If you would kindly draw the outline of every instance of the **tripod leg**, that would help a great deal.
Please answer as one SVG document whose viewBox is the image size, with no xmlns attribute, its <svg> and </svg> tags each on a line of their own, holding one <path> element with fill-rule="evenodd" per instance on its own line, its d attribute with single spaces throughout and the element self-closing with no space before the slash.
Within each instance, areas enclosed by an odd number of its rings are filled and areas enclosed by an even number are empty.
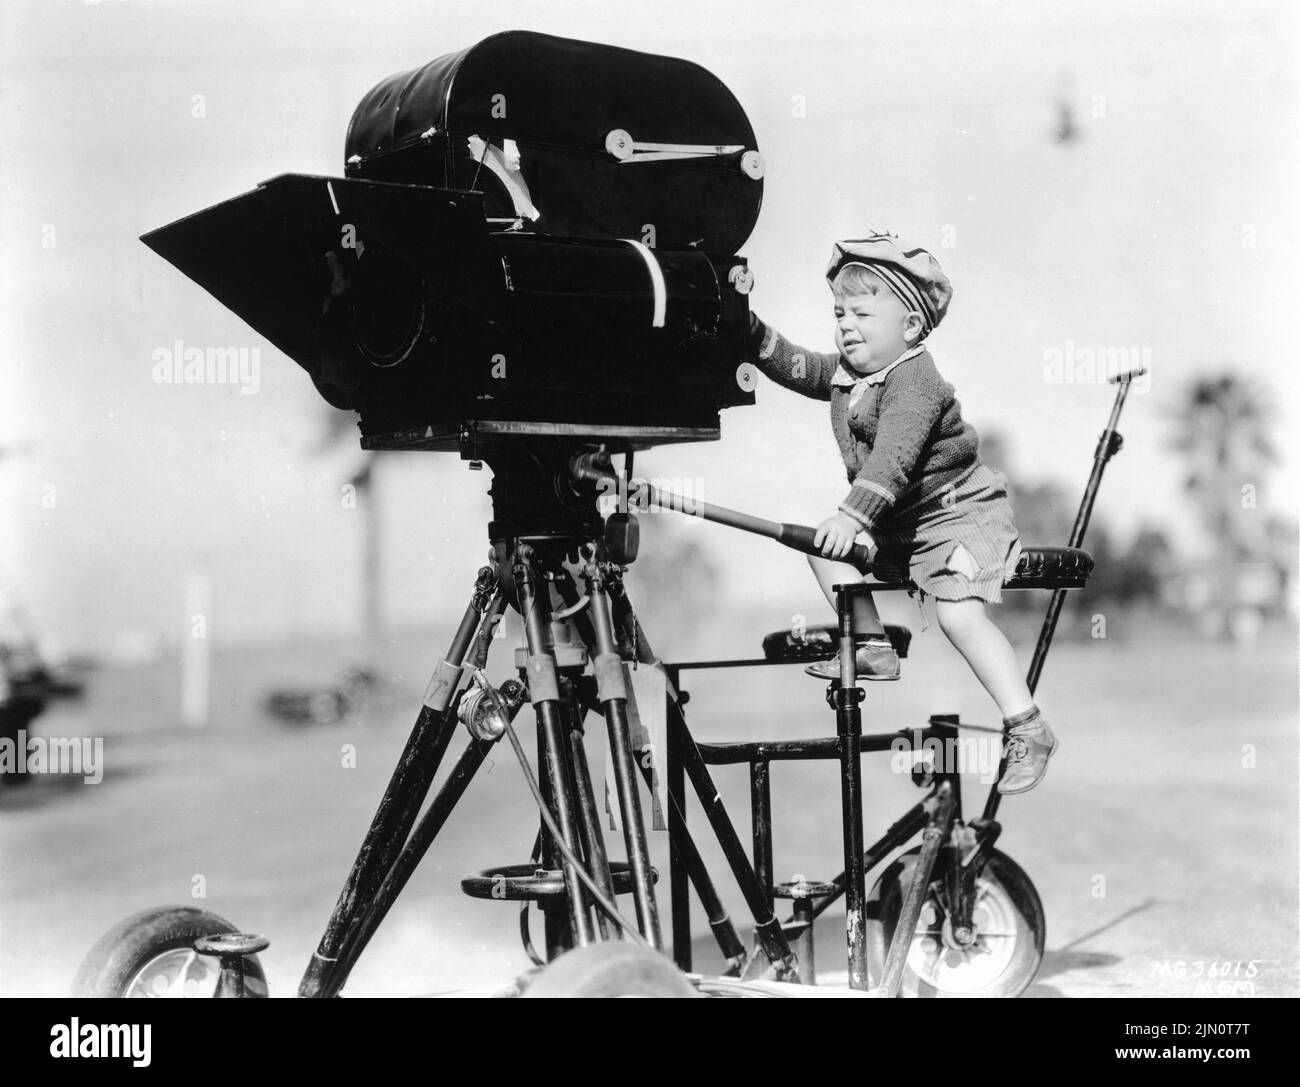
<svg viewBox="0 0 1300 1087">
<path fill-rule="evenodd" d="M 466 748 L 416 826 L 402 851 L 394 862 L 351 939 L 341 952 L 338 972 L 343 976 L 360 955 L 400 894 L 500 737 L 484 738 L 476 735 Z M 509 680 L 500 689 L 512 722 L 524 703 L 524 689 L 516 680 Z"/>
<path fill-rule="evenodd" d="M 598 694 L 607 723 L 611 756 L 633 884 L 638 923 L 645 938 L 658 950 L 663 946 L 658 913 L 651 876 L 648 847 L 635 774 L 627 706 L 628 697 L 621 659 L 616 648 L 610 601 L 605 588 L 605 576 L 597 562 L 591 561 L 585 571 L 591 603 L 596 646 L 593 660 Z"/>
<path fill-rule="evenodd" d="M 567 894 L 560 900 L 549 896 L 538 904 L 544 919 L 546 959 L 551 961 L 575 946 L 575 942 L 570 899 Z M 563 857 L 544 819 L 539 815 L 538 842 L 541 862 L 547 870 L 563 871 Z M 545 732 L 541 718 L 535 714 L 536 765 L 540 768 L 547 767 L 547 746 Z M 548 774 L 539 772 L 539 786 L 546 809 L 554 815 L 556 811 L 551 780 Z"/>
<path fill-rule="evenodd" d="M 575 695 L 572 680 L 565 679 L 570 710 L 568 733 L 570 762 L 573 772 L 575 793 L 580 819 L 579 825 L 592 877 L 603 894 L 611 901 L 616 900 L 611 869 L 606 851 L 584 743 L 583 718 L 584 712 Z M 620 929 L 609 921 L 602 910 L 596 909 L 596 920 L 603 940 L 621 935 Z"/>
<path fill-rule="evenodd" d="M 766 893 L 752 867 L 745 848 L 728 815 L 696 744 L 688 729 L 674 684 L 668 685 L 669 703 L 669 750 L 681 763 L 693 786 L 754 919 L 760 944 L 769 960 L 783 976 L 795 977 L 797 969 L 795 959 L 779 922 L 767 905 Z M 637 623 L 620 581 L 616 586 L 615 607 L 621 624 L 640 656 L 649 661 L 657 660 L 644 632 Z"/>
<path fill-rule="evenodd" d="M 393 865 L 377 892 L 374 901 L 340 954 L 337 975 L 339 988 L 346 979 L 347 973 L 363 951 L 420 862 L 494 746 L 496 741 L 475 740 L 467 746 L 413 832 L 408 843 Z"/>
<path fill-rule="evenodd" d="M 536 711 L 544 743 L 546 768 L 556 820 L 565 843 L 575 855 L 581 856 L 581 846 L 575 822 L 563 732 L 561 695 L 555 658 L 548 650 L 547 631 L 550 611 L 549 590 L 543 581 L 542 592 L 537 592 L 533 561 L 533 548 L 521 544 L 516 550 L 513 570 L 520 612 L 523 617 L 528 650 L 527 675 L 530 697 Z M 566 860 L 562 864 L 573 933 L 580 946 L 592 942 L 594 933 L 587 895 L 573 865 Z"/>
<path fill-rule="evenodd" d="M 682 878 L 683 873 L 696 891 L 722 955 L 728 964 L 729 971 L 738 975 L 745 965 L 748 953 L 721 901 L 701 855 L 686 825 L 683 788 L 678 788 L 674 795 L 674 781 L 682 778 L 680 762 L 668 753 L 670 866 L 677 874 L 673 889 L 674 956 L 680 968 L 690 971 L 689 909 L 688 890 Z M 573 622 L 587 645 L 596 645 L 595 629 L 587 612 L 583 610 L 573 615 Z M 556 585 L 567 607 L 576 607 L 580 601 L 580 594 L 571 576 L 557 579 Z M 647 786 L 653 789 L 653 769 L 642 765 L 641 772 Z M 624 598 L 613 594 L 615 610 L 620 607 Z M 617 590 L 619 584 L 611 577 L 611 587 Z M 670 675 L 670 683 L 675 684 L 675 676 Z"/>
<path fill-rule="evenodd" d="M 462 664 L 482 617 L 498 589 L 496 572 L 489 566 L 479 570 L 472 596 L 444 659 L 439 661 L 424 697 L 424 703 L 317 947 L 300 983 L 299 995 L 306 998 L 335 995 L 343 982 L 336 978 L 340 952 L 354 931 L 362 910 L 367 907 L 407 838 L 456 727 L 453 703 L 462 672 Z"/>
</svg>

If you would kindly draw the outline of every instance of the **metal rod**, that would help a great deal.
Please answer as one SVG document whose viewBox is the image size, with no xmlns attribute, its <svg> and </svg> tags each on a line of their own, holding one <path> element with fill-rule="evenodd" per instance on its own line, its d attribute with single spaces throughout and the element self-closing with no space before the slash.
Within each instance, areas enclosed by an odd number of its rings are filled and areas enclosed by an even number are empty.
<svg viewBox="0 0 1300 1087">
<path fill-rule="evenodd" d="M 418 824 L 378 890 L 374 900 L 340 956 L 353 964 L 364 950 L 435 839 L 494 745 L 495 741 L 471 740 Z"/>
<path fill-rule="evenodd" d="M 784 741 L 746 741 L 696 744 L 707 765 L 723 765 L 752 764 L 756 762 L 807 760 L 836 760 L 840 758 L 841 743 L 838 736 Z"/>
<path fill-rule="evenodd" d="M 674 754 L 670 743 L 667 759 L 669 766 L 669 818 L 670 864 L 678 864 L 687 876 L 680 886 L 680 900 L 685 923 L 681 944 L 686 950 L 688 959 L 690 954 L 689 901 L 689 886 L 694 886 L 722 955 L 731 968 L 739 972 L 747 956 L 747 951 L 719 897 L 703 859 L 685 823 L 685 780 L 680 761 Z M 653 787 L 653 768 L 642 766 L 642 775 L 648 786 Z M 674 959 L 678 943 L 677 917 L 674 913 Z M 678 783 L 675 794 L 671 776 L 675 765 Z"/>
<path fill-rule="evenodd" d="M 814 916 L 812 900 L 806 897 L 794 899 L 792 921 L 800 927 L 795 940 L 795 949 L 798 959 L 800 980 L 807 985 L 815 984 Z"/>
<path fill-rule="evenodd" d="M 1122 376 L 1117 381 L 1118 387 L 1108 420 L 1095 448 L 1092 467 L 1069 538 L 1068 547 L 1080 549 L 1084 540 L 1106 465 L 1122 446 L 1122 438 L 1116 429 L 1132 380 L 1146 371 L 1139 370 Z M 1027 684 L 1031 693 L 1036 693 L 1064 604 L 1067 590 L 1055 589 L 1051 596 L 1035 647 L 1027 677 Z M 987 797 L 982 817 L 987 821 L 995 818 L 1001 796 L 995 785 Z M 999 764 L 998 781 L 1005 771 L 1005 757 Z"/>
<path fill-rule="evenodd" d="M 650 946 L 633 925 L 618 911 L 615 903 L 603 896 L 581 861 L 559 838 L 560 830 L 544 801 L 539 784 L 516 732 L 512 725 L 506 725 L 505 734 L 518 760 L 528 788 L 537 804 L 544 824 L 551 832 L 553 840 L 565 859 L 575 866 L 575 870 L 598 908 L 604 910 L 611 920 L 620 925 L 625 936 L 641 946 Z"/>
<path fill-rule="evenodd" d="M 1130 380 L 1120 382 L 1106 427 L 1100 437 L 1094 453 L 1093 464 L 1068 542 L 1070 548 L 1081 548 L 1088 527 L 1103 474 L 1108 461 L 1119 450 L 1117 427 L 1120 415 L 1130 387 Z M 1066 591 L 1058 588 L 1053 594 L 1046 617 L 1037 642 L 1027 681 L 1031 692 L 1036 690 L 1048 650 L 1052 641 Z"/>
<path fill-rule="evenodd" d="M 749 864 L 744 849 L 686 723 L 676 684 L 669 678 L 667 685 L 669 720 L 669 751 L 679 762 L 693 786 L 754 919 L 760 945 L 779 973 L 794 976 L 796 965 L 779 922 L 765 910 L 757 879 Z M 739 945 L 734 928 L 717 901 L 713 886 L 693 841 L 684 828 L 681 841 L 692 879 L 710 916 L 710 921 L 725 956 L 734 963 L 744 953 L 728 954 L 727 944 Z M 621 579 L 612 578 L 609 585 L 617 620 L 642 659 L 654 663 L 660 662 L 643 629 L 637 621 Z M 717 922 L 708 898 L 717 903 Z"/>
<path fill-rule="evenodd" d="M 923 804 L 918 803 L 893 824 L 880 839 L 865 852 L 863 859 L 864 874 L 873 868 L 895 849 L 900 847 L 924 825 L 926 816 Z M 814 905 L 814 916 L 819 916 L 844 895 L 846 883 L 846 873 L 842 872 L 831 881 L 837 889 Z"/>
<path fill-rule="evenodd" d="M 922 838 L 922 846 L 900 912 L 886 958 L 878 995 L 886 997 L 897 997 L 901 984 L 902 974 L 939 850 L 947 836 L 954 799 L 948 782 L 944 782 L 936 792 L 934 805 Z"/>
<path fill-rule="evenodd" d="M 523 617 L 528 654 L 527 670 L 531 697 L 541 729 L 546 773 L 554 815 L 564 843 L 572 854 L 580 856 L 580 846 L 573 808 L 573 797 L 569 785 L 563 729 L 558 673 L 547 636 L 550 607 L 548 586 L 544 579 L 538 592 L 533 547 L 521 544 L 516 547 L 513 571 L 520 611 Z M 594 931 L 587 895 L 573 863 L 566 856 L 562 861 L 569 918 L 574 938 L 581 947 L 593 941 Z"/>
<path fill-rule="evenodd" d="M 335 996 L 345 982 L 351 963 L 339 959 L 341 951 L 408 836 L 455 730 L 455 689 L 460 677 L 460 666 L 492 597 L 498 592 L 496 571 L 486 566 L 479 570 L 472 595 L 443 661 L 437 667 L 415 725 L 402 752 L 317 947 L 300 981 L 299 996 L 311 998 Z"/>
<path fill-rule="evenodd" d="M 644 824 L 634 769 L 635 762 L 631 749 L 630 726 L 625 705 L 610 703 L 605 710 L 609 746 L 625 842 L 632 875 L 634 900 L 639 927 L 646 938 L 657 950 L 663 947 Z"/>
<path fill-rule="evenodd" d="M 669 792 L 670 855 L 678 859 L 696 892 L 720 951 L 730 967 L 738 972 L 744 965 L 747 955 L 746 948 L 719 896 L 697 847 L 684 822 L 684 775 L 680 771 L 680 761 L 673 756 L 671 743 L 668 757 L 678 764 L 681 784 L 680 803 Z M 687 884 L 683 883 L 681 891 L 684 914 L 689 903 Z M 687 919 L 683 945 L 689 950 L 689 913 Z M 649 783 L 652 771 L 646 767 L 642 773 Z M 673 829 L 674 811 L 680 820 L 675 833 Z"/>
<path fill-rule="evenodd" d="M 758 760 L 769 762 L 835 760 L 840 758 L 842 744 L 839 736 L 779 741 L 749 741 L 697 744 L 707 765 L 745 764 Z M 913 737 L 919 733 L 924 740 L 927 730 L 905 729 L 894 732 L 865 734 L 861 735 L 861 751 L 866 752 L 893 751 L 901 741 L 914 745 Z"/>
<path fill-rule="evenodd" d="M 772 539 L 794 550 L 809 554 L 821 555 L 821 549 L 813 544 L 816 530 L 808 526 L 776 522 L 645 484 L 642 491 L 648 506 L 675 511 Z M 592 455 L 575 458 L 571 468 L 575 478 L 599 483 L 617 480 L 617 476 Z M 842 561 L 851 563 L 864 572 L 870 569 L 870 551 L 864 545 L 856 544 Z"/>
<path fill-rule="evenodd" d="M 569 900 L 565 895 L 563 902 L 548 897 L 540 903 L 546 942 L 546 957 L 552 960 L 573 945 L 572 929 L 568 921 Z M 538 836 L 542 844 L 542 857 L 547 869 L 555 870 L 560 868 L 560 853 L 550 832 L 546 826 L 546 819 L 539 816 Z M 573 581 L 566 570 L 556 576 L 554 584 L 567 605 L 577 600 L 577 591 L 572 589 L 572 597 L 565 596 L 565 586 Z M 546 811 L 555 811 L 555 804 L 551 801 L 551 780 L 544 773 L 538 781 Z M 540 718 L 537 724 L 537 766 L 546 766 L 546 741 Z"/>
<path fill-rule="evenodd" d="M 669 872 L 670 894 L 670 910 L 673 960 L 685 972 L 692 971 L 692 949 L 689 889 L 685 864 L 679 842 L 680 835 L 686 828 L 685 795 L 685 779 L 681 762 L 670 748 L 666 758 L 666 784 L 669 800 L 668 822 L 670 845 Z M 668 673 L 669 682 L 676 686 L 678 677 L 670 667 Z"/>
<path fill-rule="evenodd" d="M 488 608 L 484 613 L 475 638 L 472 660 L 473 665 L 481 670 L 485 668 L 492 643 L 495 637 L 494 633 L 507 606 L 504 592 L 498 591 L 493 597 Z"/>
<path fill-rule="evenodd" d="M 607 726 L 611 758 L 632 879 L 636 910 L 642 933 L 655 949 L 662 949 L 663 942 L 651 873 L 648 846 L 638 790 L 627 707 L 626 688 L 622 686 L 622 667 L 618 660 L 610 602 L 601 566 L 594 561 L 588 564 L 585 572 L 595 638 L 599 681 L 605 667 L 616 668 L 598 691 Z"/>
<path fill-rule="evenodd" d="M 670 746 L 676 745 L 686 774 L 690 780 L 754 919 L 759 942 L 768 958 L 781 974 L 792 975 L 796 974 L 796 964 L 784 932 L 768 905 L 766 893 L 753 869 L 740 839 L 675 702 L 670 702 Z"/>
<path fill-rule="evenodd" d="M 571 787 L 567 752 L 561 721 L 561 709 L 556 703 L 547 702 L 538 707 L 545 744 L 545 763 L 554 805 L 554 814 L 564 842 L 579 859 L 584 858 L 577 819 L 575 815 L 576 798 Z M 570 919 L 578 946 L 584 946 L 594 941 L 595 933 L 587 895 L 573 864 L 566 857 L 560 862 L 565 875 L 567 897 L 571 898 Z"/>
<path fill-rule="evenodd" d="M 680 945 L 689 963 L 690 955 L 689 887 L 694 886 L 709 925 L 723 957 L 734 971 L 739 972 L 747 955 L 746 948 L 720 899 L 706 866 L 686 825 L 684 777 L 680 763 L 669 750 L 668 757 L 670 875 L 674 866 L 686 875 L 673 885 L 674 955 Z M 595 646 L 595 628 L 586 609 L 571 616 L 585 645 Z M 581 595 L 571 576 L 557 577 L 555 582 L 568 608 L 577 605 Z M 613 599 L 617 610 L 628 605 L 619 580 L 610 578 L 611 586 L 621 593 Z M 653 788 L 653 769 L 638 762 L 642 776 L 649 787 Z M 676 691 L 677 679 L 670 665 L 665 665 L 672 691 Z M 678 784 L 675 800 L 673 790 L 674 766 Z M 684 929 L 679 940 L 679 916 Z"/>
<path fill-rule="evenodd" d="M 543 916 L 547 960 L 551 961 L 574 945 L 573 930 L 569 920 L 570 903 L 568 897 L 558 898 L 551 896 L 542 900 L 540 906 Z M 561 855 L 540 808 L 552 813 L 555 809 L 550 778 L 542 771 L 537 778 L 540 792 L 538 837 L 542 862 L 547 870 L 561 870 Z M 545 767 L 547 760 L 545 733 L 540 716 L 535 714 L 535 746 L 537 767 Z"/>
<path fill-rule="evenodd" d="M 868 985 L 865 921 L 866 911 L 865 870 L 863 864 L 863 804 L 861 774 L 861 715 L 859 704 L 866 694 L 856 684 L 855 646 L 852 607 L 846 594 L 840 591 L 837 595 L 837 608 L 840 633 L 840 682 L 833 695 L 840 746 L 841 786 L 846 917 L 845 922 L 849 987 L 866 991 Z"/>
<path fill-rule="evenodd" d="M 585 748 L 582 724 L 582 711 L 574 696 L 572 680 L 564 679 L 569 710 L 569 723 L 568 732 L 570 763 L 573 774 L 580 830 L 590 873 L 602 893 L 610 900 L 615 900 L 613 878 L 605 845 Z M 610 922 L 601 909 L 594 911 L 602 939 L 608 939 L 612 936 L 621 937 L 621 930 Z"/>
<path fill-rule="evenodd" d="M 770 764 L 763 760 L 750 763 L 751 825 L 753 844 L 753 862 L 755 873 L 764 892 L 768 910 L 774 910 L 772 820 L 771 809 Z"/>
<path fill-rule="evenodd" d="M 411 834 L 405 846 L 394 862 L 340 956 L 341 961 L 355 963 L 429 849 L 499 737 L 491 738 L 472 738 Z M 501 692 L 509 720 L 513 721 L 525 703 L 525 692 L 522 684 L 512 679 L 502 685 Z"/>
</svg>

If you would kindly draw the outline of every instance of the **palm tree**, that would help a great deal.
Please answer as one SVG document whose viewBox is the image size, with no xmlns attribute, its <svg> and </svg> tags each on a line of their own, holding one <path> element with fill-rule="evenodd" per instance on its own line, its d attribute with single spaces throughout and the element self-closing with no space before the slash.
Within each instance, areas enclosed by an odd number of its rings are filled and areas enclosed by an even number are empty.
<svg viewBox="0 0 1300 1087">
<path fill-rule="evenodd" d="M 1267 392 L 1250 380 L 1233 374 L 1201 377 L 1194 381 L 1174 414 L 1175 428 L 1171 446 L 1186 457 L 1188 466 L 1184 486 L 1211 536 L 1218 557 L 1232 564 L 1258 555 L 1264 538 L 1265 518 L 1254 507 L 1265 478 L 1279 458 L 1271 436 Z"/>
<path fill-rule="evenodd" d="M 1251 576 L 1246 564 L 1269 559 L 1268 520 L 1265 510 L 1257 508 L 1266 475 L 1279 458 L 1270 433 L 1269 398 L 1266 391 L 1249 379 L 1229 373 L 1195 379 L 1173 414 L 1175 429 L 1170 445 L 1187 459 L 1184 487 L 1209 534 L 1214 558 L 1214 574 L 1207 580 L 1205 617 L 1207 629 L 1216 632 L 1225 628 L 1238 640 L 1249 639 L 1260 618 L 1247 590 Z"/>
</svg>

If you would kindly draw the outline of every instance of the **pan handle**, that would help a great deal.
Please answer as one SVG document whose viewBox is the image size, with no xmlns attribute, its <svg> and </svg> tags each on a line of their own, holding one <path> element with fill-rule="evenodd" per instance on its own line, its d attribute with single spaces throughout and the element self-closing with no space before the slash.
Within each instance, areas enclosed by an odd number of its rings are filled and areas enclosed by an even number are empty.
<svg viewBox="0 0 1300 1087">
<path fill-rule="evenodd" d="M 647 484 L 641 490 L 641 500 L 650 506 L 675 511 L 772 539 L 794 550 L 813 555 L 821 555 L 821 550 L 814 545 L 816 530 L 808 526 L 775 522 L 662 489 Z M 581 454 L 572 459 L 570 466 L 574 479 L 596 483 L 619 480 L 610 463 L 608 452 L 603 449 L 597 452 Z M 871 568 L 871 553 L 865 545 L 855 544 L 849 554 L 842 559 L 865 573 Z"/>
</svg>

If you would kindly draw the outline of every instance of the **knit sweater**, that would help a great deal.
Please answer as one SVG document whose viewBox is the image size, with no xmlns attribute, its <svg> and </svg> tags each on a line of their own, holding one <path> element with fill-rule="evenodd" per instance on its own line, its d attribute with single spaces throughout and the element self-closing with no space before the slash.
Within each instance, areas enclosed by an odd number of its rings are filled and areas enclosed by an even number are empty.
<svg viewBox="0 0 1300 1087">
<path fill-rule="evenodd" d="M 896 364 L 879 383 L 867 383 L 850 407 L 853 385 L 833 384 L 836 373 L 842 369 L 855 380 L 861 376 L 836 352 L 813 352 L 790 343 L 781 334 L 751 314 L 751 359 L 771 380 L 805 396 L 830 403 L 831 426 L 852 487 L 839 509 L 868 530 L 893 512 L 929 498 L 947 486 L 956 483 L 978 465 L 978 437 L 973 427 L 963 421 L 953 386 L 941 377 L 927 349 Z"/>
</svg>

